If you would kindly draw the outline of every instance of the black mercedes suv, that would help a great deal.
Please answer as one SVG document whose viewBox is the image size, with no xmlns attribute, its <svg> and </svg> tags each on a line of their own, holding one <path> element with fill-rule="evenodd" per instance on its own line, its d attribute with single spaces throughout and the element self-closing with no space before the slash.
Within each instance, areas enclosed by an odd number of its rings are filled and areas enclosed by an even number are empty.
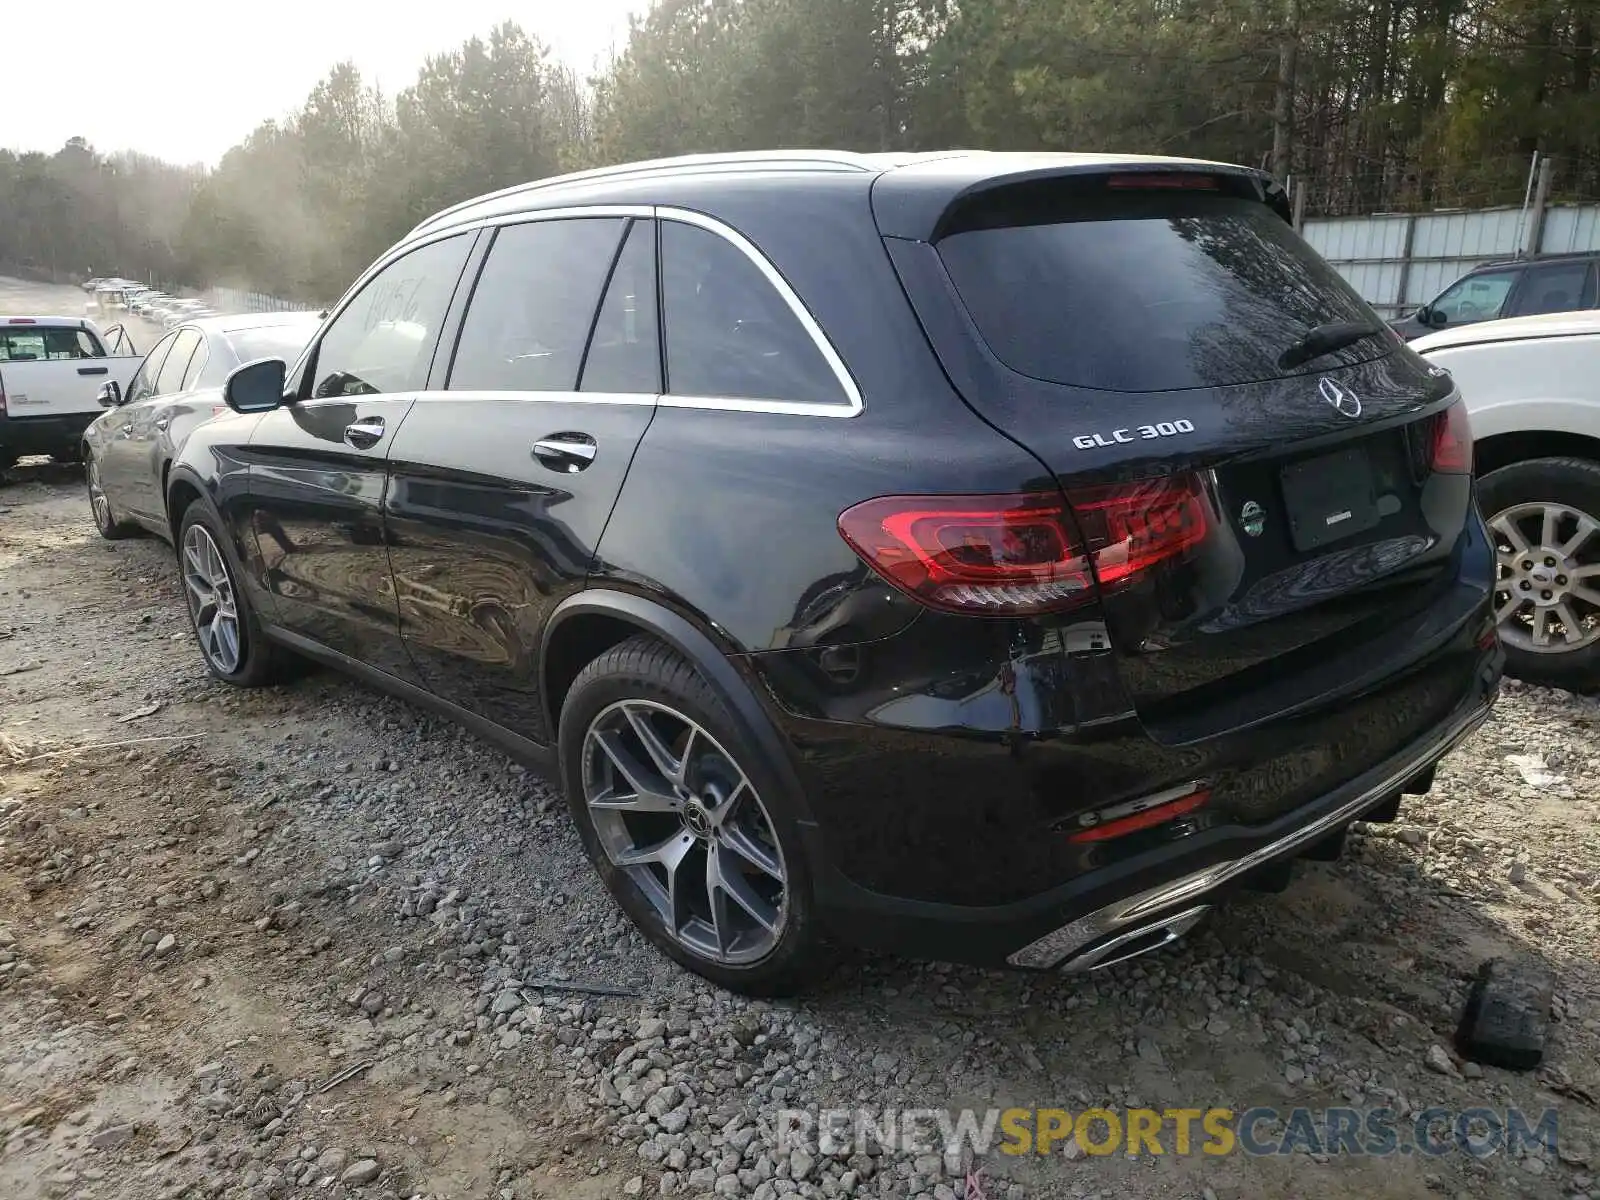
<svg viewBox="0 0 1600 1200">
<path fill-rule="evenodd" d="M 1392 819 L 1402 793 L 1428 790 L 1436 761 L 1486 716 L 1502 667 L 1490 606 L 1495 561 L 1472 499 L 1469 426 L 1450 377 L 1420 361 L 1289 227 L 1282 190 L 1261 172 L 1213 163 L 1137 157 L 963 153 L 893 156 L 784 152 L 649 162 L 543 181 L 460 204 L 424 222 L 356 282 L 295 364 L 258 360 L 229 377 L 228 413 L 195 429 L 170 473 L 166 499 L 195 627 L 208 669 L 240 686 L 267 682 L 294 656 L 324 661 L 456 719 L 525 760 L 557 765 L 583 845 L 618 902 L 656 946 L 711 981 L 756 994 L 800 987 L 826 934 L 915 955 L 1041 969 L 1089 970 L 1167 944 L 1233 887 L 1280 882 L 1291 858 L 1335 854 L 1351 821 Z"/>
</svg>

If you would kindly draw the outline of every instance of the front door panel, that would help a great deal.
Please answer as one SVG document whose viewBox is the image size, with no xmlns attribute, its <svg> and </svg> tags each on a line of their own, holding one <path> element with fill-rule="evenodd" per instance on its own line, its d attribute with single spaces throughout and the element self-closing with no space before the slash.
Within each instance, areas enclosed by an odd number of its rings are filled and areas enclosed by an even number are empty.
<svg viewBox="0 0 1600 1200">
<path fill-rule="evenodd" d="M 415 673 L 399 640 L 394 592 L 385 548 L 382 506 L 385 484 L 385 460 L 391 441 L 415 402 L 411 394 L 301 401 L 270 413 L 258 425 L 249 445 L 251 506 L 250 529 L 257 545 L 263 586 L 272 598 L 276 624 L 400 678 L 415 681 Z M 350 430 L 383 430 L 377 439 Z"/>
</svg>

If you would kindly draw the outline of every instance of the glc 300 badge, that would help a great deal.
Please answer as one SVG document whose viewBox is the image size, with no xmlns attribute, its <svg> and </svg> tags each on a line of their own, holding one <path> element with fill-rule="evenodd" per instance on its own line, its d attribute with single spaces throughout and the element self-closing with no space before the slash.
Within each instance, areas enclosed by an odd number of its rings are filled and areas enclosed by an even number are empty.
<svg viewBox="0 0 1600 1200">
<path fill-rule="evenodd" d="M 1246 534 L 1252 537 L 1259 537 L 1264 530 L 1265 512 L 1261 505 L 1254 501 L 1247 501 L 1242 508 L 1239 517 L 1241 527 Z"/>
</svg>

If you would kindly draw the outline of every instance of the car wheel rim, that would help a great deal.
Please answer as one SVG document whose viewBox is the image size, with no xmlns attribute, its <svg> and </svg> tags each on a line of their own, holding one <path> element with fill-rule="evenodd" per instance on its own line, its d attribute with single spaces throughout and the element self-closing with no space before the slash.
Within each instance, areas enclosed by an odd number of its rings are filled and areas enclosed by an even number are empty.
<svg viewBox="0 0 1600 1200">
<path fill-rule="evenodd" d="M 203 526 L 195 524 L 184 535 L 182 570 L 192 619 L 203 654 L 214 668 L 226 676 L 239 668 L 241 649 L 235 590 L 225 562 L 212 536 Z"/>
<path fill-rule="evenodd" d="M 91 457 L 88 464 L 89 490 L 93 514 L 99 529 L 110 530 L 113 524 L 108 500 L 101 483 L 97 461 Z"/>
<path fill-rule="evenodd" d="M 672 939 L 697 957 L 716 963 L 745 966 L 767 956 L 782 936 L 788 916 L 786 868 L 773 823 L 748 775 L 710 733 L 685 715 L 657 702 L 630 700 L 612 704 L 594 718 L 584 738 L 582 784 L 587 810 L 608 861 L 626 874 L 650 902 Z"/>
<path fill-rule="evenodd" d="M 1600 521 L 1572 506 L 1546 501 L 1511 506 L 1494 515 L 1489 522 L 1497 557 L 1496 617 L 1502 641 L 1513 648 L 1539 654 L 1562 654 L 1585 648 L 1600 640 Z"/>
</svg>

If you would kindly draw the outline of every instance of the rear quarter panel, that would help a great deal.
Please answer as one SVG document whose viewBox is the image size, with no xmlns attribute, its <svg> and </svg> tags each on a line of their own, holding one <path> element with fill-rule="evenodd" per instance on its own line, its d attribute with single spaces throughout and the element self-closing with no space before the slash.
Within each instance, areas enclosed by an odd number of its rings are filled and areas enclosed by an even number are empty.
<svg viewBox="0 0 1600 1200">
<path fill-rule="evenodd" d="M 838 514 L 861 500 L 887 494 L 1016 492 L 1055 484 L 1035 457 L 975 417 L 950 387 L 905 297 L 873 222 L 866 186 L 858 179 L 824 177 L 802 188 L 730 183 L 709 213 L 747 237 L 788 282 L 836 350 L 864 400 L 856 416 L 801 415 L 672 407 L 670 396 L 661 406 L 637 451 L 600 547 L 595 573 L 608 584 L 651 594 L 717 634 L 725 648 L 748 652 L 848 644 L 891 636 L 923 611 L 868 568 L 837 532 Z M 678 202 L 670 192 L 649 197 L 667 206 Z"/>
</svg>

